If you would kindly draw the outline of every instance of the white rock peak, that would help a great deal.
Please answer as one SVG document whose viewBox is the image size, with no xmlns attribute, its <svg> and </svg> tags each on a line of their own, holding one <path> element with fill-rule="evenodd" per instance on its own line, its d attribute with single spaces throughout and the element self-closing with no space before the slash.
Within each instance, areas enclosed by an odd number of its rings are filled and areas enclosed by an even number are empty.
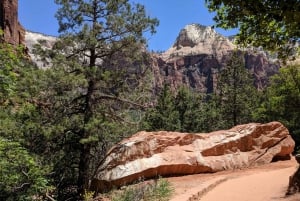
<svg viewBox="0 0 300 201">
<path fill-rule="evenodd" d="M 189 24 L 191 25 L 186 25 L 184 29 L 180 32 L 178 40 L 182 34 L 185 34 L 188 39 L 189 39 L 196 44 L 197 44 L 202 41 L 213 38 L 218 37 L 218 36 L 221 37 L 221 35 L 216 33 L 214 29 L 213 28 L 209 26 L 205 26 L 198 24 Z"/>
<path fill-rule="evenodd" d="M 40 57 L 37 55 L 33 53 L 34 47 L 36 44 L 40 44 L 43 49 L 51 49 L 57 40 L 57 37 L 53 36 L 51 36 L 40 33 L 28 31 L 26 31 L 25 36 L 25 44 L 28 49 L 29 52 L 28 53 L 33 62 L 37 64 L 40 68 L 44 68 L 48 67 L 46 64 L 40 61 Z M 49 62 L 50 64 L 50 59 Z"/>
<path fill-rule="evenodd" d="M 229 51 L 233 50 L 235 46 L 233 44 L 228 38 L 216 32 L 213 28 L 209 26 L 205 26 L 198 24 L 189 24 L 184 27 L 180 32 L 173 46 L 162 55 L 166 59 L 171 59 L 177 56 L 191 55 L 200 54 L 209 54 L 214 55 L 221 58 L 221 55 L 225 54 Z"/>
</svg>

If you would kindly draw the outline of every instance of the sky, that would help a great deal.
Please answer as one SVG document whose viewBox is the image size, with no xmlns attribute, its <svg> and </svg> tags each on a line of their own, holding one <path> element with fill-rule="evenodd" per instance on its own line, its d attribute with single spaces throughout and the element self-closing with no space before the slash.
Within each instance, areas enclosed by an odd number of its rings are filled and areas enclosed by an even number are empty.
<svg viewBox="0 0 300 201">
<path fill-rule="evenodd" d="M 151 36 L 150 35 L 146 35 L 148 42 L 148 49 L 155 51 L 164 51 L 170 48 L 175 41 L 181 29 L 183 29 L 187 24 L 198 23 L 202 25 L 210 26 L 214 25 L 213 17 L 214 13 L 209 13 L 207 8 L 205 6 L 205 0 L 131 0 L 131 1 L 145 5 L 146 10 L 148 15 L 152 17 L 156 17 L 160 22 L 159 26 L 156 29 L 156 34 Z M 19 0 L 19 19 L 22 25 L 28 30 L 54 36 L 58 36 L 58 25 L 56 17 L 55 19 L 55 14 L 58 7 L 54 2 L 54 0 Z M 238 30 L 228 30 L 216 29 L 217 32 L 223 35 L 228 36 L 236 34 Z"/>
</svg>

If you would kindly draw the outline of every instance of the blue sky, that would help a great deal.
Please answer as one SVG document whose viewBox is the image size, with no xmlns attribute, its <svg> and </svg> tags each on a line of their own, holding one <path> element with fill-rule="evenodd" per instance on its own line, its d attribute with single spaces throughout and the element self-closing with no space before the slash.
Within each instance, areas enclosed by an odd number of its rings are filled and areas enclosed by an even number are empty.
<svg viewBox="0 0 300 201">
<path fill-rule="evenodd" d="M 160 24 L 155 35 L 151 36 L 147 36 L 148 42 L 149 50 L 160 51 L 166 50 L 173 45 L 180 30 L 185 27 L 186 24 L 197 23 L 204 25 L 211 26 L 215 24 L 212 19 L 214 15 L 208 12 L 208 10 L 205 6 L 205 0 L 132 0 L 133 1 L 145 5 L 145 6 L 149 16 L 159 18 Z M 57 7 L 53 0 L 19 0 L 19 18 L 22 25 L 27 29 L 33 31 L 56 36 L 58 35 L 58 24 L 56 18 L 54 17 Z M 238 31 L 235 30 L 226 31 L 221 29 L 216 29 L 216 31 L 226 36 L 233 35 Z"/>
</svg>

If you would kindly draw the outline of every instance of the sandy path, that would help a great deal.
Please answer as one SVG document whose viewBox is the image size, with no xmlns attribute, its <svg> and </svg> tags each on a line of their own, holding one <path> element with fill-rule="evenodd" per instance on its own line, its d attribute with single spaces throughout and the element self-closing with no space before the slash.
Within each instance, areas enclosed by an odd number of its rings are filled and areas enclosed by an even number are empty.
<svg viewBox="0 0 300 201">
<path fill-rule="evenodd" d="M 204 201 L 280 201 L 300 201 L 300 195 L 283 199 L 287 188 L 289 178 L 296 170 L 298 166 L 297 162 L 293 159 L 288 161 L 282 161 L 248 169 L 225 171 L 212 174 L 201 174 L 170 178 L 168 179 L 174 187 L 175 191 L 171 201 L 195 201 L 199 200 Z"/>
<path fill-rule="evenodd" d="M 215 201 L 219 200 L 226 201 L 263 201 L 282 200 L 287 188 L 288 180 L 289 176 L 295 171 L 295 167 L 282 169 L 264 172 L 256 173 L 249 175 L 231 179 L 224 182 L 216 187 L 205 195 L 199 200 L 204 201 Z"/>
</svg>

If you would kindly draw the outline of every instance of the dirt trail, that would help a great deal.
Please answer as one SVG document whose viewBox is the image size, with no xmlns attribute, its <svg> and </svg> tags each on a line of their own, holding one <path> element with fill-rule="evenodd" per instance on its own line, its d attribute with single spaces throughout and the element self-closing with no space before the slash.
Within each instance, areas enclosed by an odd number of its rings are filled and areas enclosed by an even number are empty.
<svg viewBox="0 0 300 201">
<path fill-rule="evenodd" d="M 261 166 L 247 169 L 221 172 L 213 174 L 201 174 L 169 178 L 169 181 L 173 184 L 175 191 L 174 195 L 171 201 L 194 201 L 198 200 L 205 201 L 300 201 L 300 195 L 287 198 L 284 198 L 288 183 L 289 178 L 296 170 L 298 166 L 297 162 L 294 159 L 289 161 L 282 161 Z"/>
<path fill-rule="evenodd" d="M 293 166 L 292 168 L 288 168 L 258 173 L 254 173 L 250 175 L 240 177 L 231 179 L 217 186 L 201 198 L 201 201 L 210 201 L 223 200 L 234 201 L 232 200 L 241 201 L 260 201 L 279 200 L 283 198 L 288 182 L 290 174 L 296 170 Z"/>
</svg>

